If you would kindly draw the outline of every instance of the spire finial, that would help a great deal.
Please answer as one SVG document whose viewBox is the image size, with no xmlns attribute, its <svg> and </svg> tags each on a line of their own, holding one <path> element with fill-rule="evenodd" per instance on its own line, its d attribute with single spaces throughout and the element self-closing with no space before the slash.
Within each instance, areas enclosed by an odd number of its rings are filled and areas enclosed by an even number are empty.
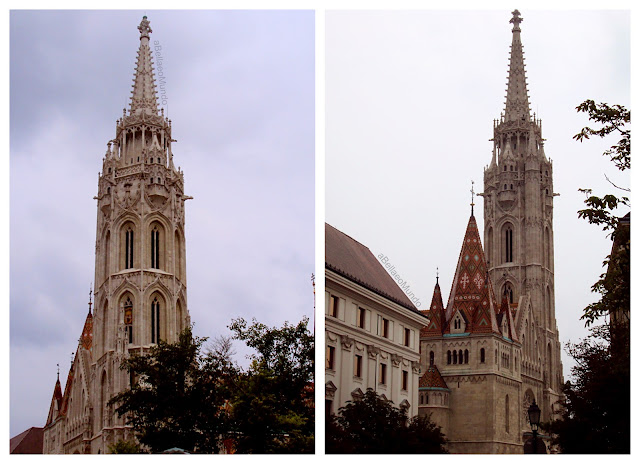
<svg viewBox="0 0 640 464">
<path fill-rule="evenodd" d="M 92 302 L 92 283 L 90 284 L 89 299 L 89 314 L 91 314 Z"/>
<path fill-rule="evenodd" d="M 475 196 L 474 187 L 474 181 L 472 180 L 471 182 L 472 186 L 470 191 L 471 193 L 471 216 L 474 216 L 474 194 Z"/>
<path fill-rule="evenodd" d="M 520 31 L 520 27 L 519 26 L 523 19 L 521 18 L 519 10 L 515 9 L 512 13 L 513 17 L 511 18 L 509 22 L 514 24 L 512 31 Z"/>
<path fill-rule="evenodd" d="M 139 24 L 138 29 L 140 32 L 140 39 L 146 38 L 149 39 L 149 34 L 152 33 L 152 29 L 149 26 L 150 22 L 148 20 L 146 14 L 142 19 L 140 25 Z"/>
<path fill-rule="evenodd" d="M 59 363 L 57 363 L 57 381 L 59 381 L 59 374 L 60 372 Z"/>
<path fill-rule="evenodd" d="M 436 285 L 440 284 L 439 283 L 439 269 L 437 266 L 436 271 Z"/>
</svg>

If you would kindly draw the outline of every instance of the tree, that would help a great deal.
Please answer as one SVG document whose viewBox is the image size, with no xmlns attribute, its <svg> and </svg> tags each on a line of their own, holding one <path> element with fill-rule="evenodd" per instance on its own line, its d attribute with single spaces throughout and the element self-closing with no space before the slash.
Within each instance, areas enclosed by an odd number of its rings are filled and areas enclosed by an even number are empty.
<svg viewBox="0 0 640 464">
<path fill-rule="evenodd" d="M 607 325 L 592 328 L 590 335 L 579 343 L 567 345 L 569 353 L 577 363 L 571 370 L 573 382 L 566 382 L 563 388 L 564 397 L 562 417 L 545 427 L 554 435 L 554 443 L 558 445 L 563 453 L 591 454 L 602 453 L 630 453 L 630 369 L 628 349 L 611 349 L 612 330 L 617 332 L 616 337 L 628 337 L 628 331 L 621 327 L 611 327 Z"/>
<path fill-rule="evenodd" d="M 308 321 L 306 317 L 295 326 L 286 322 L 281 328 L 270 328 L 254 319 L 250 325 L 242 318 L 234 320 L 229 327 L 234 334 L 234 338 L 242 341 L 257 352 L 251 357 L 252 362 L 248 370 L 239 374 L 233 385 L 231 400 L 231 429 L 236 451 L 240 453 L 314 453 L 314 406 L 313 402 L 314 344 L 313 336 L 307 329 Z"/>
<path fill-rule="evenodd" d="M 591 189 L 580 189 L 588 195 L 586 202 L 587 208 L 578 212 L 579 217 L 586 219 L 590 223 L 611 231 L 612 251 L 604 262 L 608 269 L 592 287 L 592 291 L 602 295 L 598 301 L 586 307 L 582 319 L 587 327 L 603 316 L 612 315 L 610 324 L 592 328 L 589 336 L 577 344 L 568 344 L 568 351 L 577 363 L 571 370 L 572 381 L 566 382 L 563 388 L 564 398 L 561 418 L 546 426 L 553 435 L 554 441 L 564 453 L 630 453 L 630 362 L 628 321 L 630 306 L 630 233 L 626 218 L 623 222 L 614 211 L 620 206 L 631 206 L 628 197 L 619 198 L 612 194 L 601 197 L 591 196 Z M 577 107 L 578 112 L 588 112 L 590 120 L 603 124 L 600 129 L 585 128 L 573 138 L 582 141 L 592 135 L 603 137 L 617 131 L 623 137 L 605 153 L 621 172 L 630 168 L 630 130 L 623 128 L 630 120 L 630 112 L 620 105 L 595 104 L 592 100 L 587 100 Z M 616 188 L 629 191 L 625 188 L 621 188 L 609 181 Z"/>
<path fill-rule="evenodd" d="M 117 405 L 116 411 L 119 416 L 126 416 L 126 423 L 132 425 L 138 440 L 154 454 L 175 447 L 194 453 L 217 453 L 219 449 L 219 439 L 225 428 L 226 417 L 222 408 L 229 393 L 226 382 L 234 373 L 229 351 L 224 348 L 211 350 L 205 354 L 201 353 L 201 348 L 206 338 L 193 337 L 191 329 L 187 328 L 179 336 L 179 340 L 172 344 L 161 341 L 156 345 L 152 346 L 148 354 L 132 356 L 122 363 L 121 368 L 129 371 L 132 381 L 131 387 L 112 398 L 110 404 Z"/>
<path fill-rule="evenodd" d="M 327 420 L 326 435 L 326 451 L 331 454 L 336 453 L 342 454 L 351 453 L 373 454 L 428 453 L 445 453 L 445 438 L 441 431 L 440 427 L 431 422 L 429 417 L 415 417 L 408 421 L 406 409 L 394 407 L 392 403 L 379 396 L 373 389 L 369 388 L 361 399 L 347 402 L 345 406 L 340 408 L 338 415 L 333 415 Z"/>
<path fill-rule="evenodd" d="M 109 454 L 139 454 L 143 453 L 143 452 L 138 444 L 134 442 L 122 440 L 118 440 L 115 444 L 109 446 Z"/>
<path fill-rule="evenodd" d="M 592 291 L 602 294 L 601 300 L 586 307 L 582 318 L 588 327 L 600 317 L 607 314 L 612 310 L 627 310 L 630 306 L 630 239 L 628 235 L 628 229 L 620 227 L 620 219 L 614 211 L 621 206 L 630 207 L 630 199 L 626 196 L 618 197 L 611 193 L 600 198 L 592 194 L 592 189 L 579 189 L 587 195 L 585 202 L 587 208 L 578 211 L 578 217 L 586 219 L 589 223 L 601 226 L 606 231 L 612 231 L 610 236 L 617 245 L 614 254 L 608 256 L 603 264 L 608 266 L 608 271 L 600 276 L 599 280 L 592 286 Z M 620 105 L 611 106 L 605 103 L 596 104 L 593 100 L 586 100 L 576 108 L 578 112 L 587 112 L 589 120 L 601 124 L 600 128 L 585 127 L 573 138 L 581 142 L 593 136 L 604 137 L 615 132 L 621 136 L 620 140 L 604 153 L 621 172 L 630 168 L 630 129 L 624 128 L 630 121 L 630 111 Z M 605 176 L 614 187 L 629 192 L 628 188 L 618 187 Z M 624 233 L 627 237 L 620 237 Z"/>
</svg>

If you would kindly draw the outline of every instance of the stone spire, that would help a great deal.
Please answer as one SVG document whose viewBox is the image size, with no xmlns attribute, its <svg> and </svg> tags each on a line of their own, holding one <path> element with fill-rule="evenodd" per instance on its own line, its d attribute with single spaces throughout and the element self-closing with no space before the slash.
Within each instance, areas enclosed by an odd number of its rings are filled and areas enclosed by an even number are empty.
<svg viewBox="0 0 640 464">
<path fill-rule="evenodd" d="M 520 35 L 520 23 L 524 20 L 520 17 L 520 13 L 517 9 L 512 12 L 513 16 L 510 21 L 513 25 L 512 34 L 513 32 L 510 57 L 505 113 L 504 117 L 506 122 L 523 120 L 529 121 L 530 117 L 530 110 L 527 90 L 523 50 Z"/>
<path fill-rule="evenodd" d="M 140 32 L 140 45 L 138 53 L 131 99 L 130 114 L 144 113 L 158 115 L 158 106 L 157 102 L 156 89 L 151 52 L 149 45 L 149 35 L 152 31 L 146 16 L 144 16 L 138 28 Z"/>
</svg>

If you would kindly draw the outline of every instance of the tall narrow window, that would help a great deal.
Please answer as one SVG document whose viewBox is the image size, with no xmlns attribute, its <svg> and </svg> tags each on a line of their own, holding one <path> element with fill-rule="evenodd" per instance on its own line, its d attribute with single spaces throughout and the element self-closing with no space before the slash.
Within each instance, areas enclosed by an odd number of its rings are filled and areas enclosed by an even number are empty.
<svg viewBox="0 0 640 464">
<path fill-rule="evenodd" d="M 379 378 L 379 383 L 383 385 L 387 384 L 386 383 L 386 364 L 381 363 L 380 365 Z"/>
<path fill-rule="evenodd" d="M 132 312 L 133 306 L 131 301 L 128 296 L 124 306 L 124 320 L 126 333 L 127 335 L 128 343 L 131 344 L 133 343 L 133 339 L 132 335 L 133 333 L 132 328 L 133 316 Z"/>
<path fill-rule="evenodd" d="M 362 356 L 360 355 L 355 355 L 354 374 L 355 377 L 360 378 L 362 377 Z"/>
<path fill-rule="evenodd" d="M 449 366 L 452 362 L 452 357 L 451 352 L 449 349 L 447 352 L 447 363 Z"/>
<path fill-rule="evenodd" d="M 505 257 L 505 262 L 513 262 L 513 229 L 509 224 L 504 230 Z"/>
<path fill-rule="evenodd" d="M 429 365 L 432 366 L 434 365 L 434 352 L 432 351 L 430 351 L 429 358 Z"/>
<path fill-rule="evenodd" d="M 457 364 L 458 363 L 458 359 L 457 352 L 456 350 L 453 350 L 453 364 Z"/>
<path fill-rule="evenodd" d="M 385 318 L 383 318 L 382 321 L 382 336 L 386 338 L 389 338 L 389 320 Z"/>
<path fill-rule="evenodd" d="M 363 329 L 365 328 L 365 324 L 366 310 L 363 308 L 359 307 L 358 310 L 358 327 Z"/>
<path fill-rule="evenodd" d="M 151 343 L 159 343 L 160 339 L 160 304 L 156 296 L 153 301 L 151 307 Z"/>
<path fill-rule="evenodd" d="M 485 363 L 485 349 L 483 348 L 481 348 L 480 353 L 480 361 L 481 363 Z"/>
<path fill-rule="evenodd" d="M 464 355 L 464 364 L 468 364 L 469 360 L 469 351 L 466 349 L 465 348 Z"/>
<path fill-rule="evenodd" d="M 326 354 L 325 367 L 327 369 L 333 370 L 334 369 L 335 357 L 335 347 L 331 346 L 327 346 Z"/>
<path fill-rule="evenodd" d="M 408 389 L 408 371 L 404 370 L 402 372 L 402 390 L 407 391 Z"/>
<path fill-rule="evenodd" d="M 160 268 L 159 260 L 160 252 L 159 248 L 161 247 L 159 243 L 160 239 L 160 234 L 158 229 L 155 226 L 151 232 L 151 268 L 158 269 Z"/>
<path fill-rule="evenodd" d="M 339 297 L 332 295 L 331 298 L 329 311 L 329 315 L 333 317 L 338 317 L 338 311 Z"/>
<path fill-rule="evenodd" d="M 129 269 L 133 268 L 133 241 L 134 235 L 133 231 L 130 227 L 126 230 L 125 235 L 125 269 Z"/>
<path fill-rule="evenodd" d="M 509 397 L 510 396 L 506 395 L 505 400 L 505 429 L 506 433 L 509 433 L 509 411 L 510 407 L 509 402 Z"/>
<path fill-rule="evenodd" d="M 404 346 L 409 347 L 410 345 L 410 330 L 409 328 L 405 328 L 404 331 Z"/>
</svg>

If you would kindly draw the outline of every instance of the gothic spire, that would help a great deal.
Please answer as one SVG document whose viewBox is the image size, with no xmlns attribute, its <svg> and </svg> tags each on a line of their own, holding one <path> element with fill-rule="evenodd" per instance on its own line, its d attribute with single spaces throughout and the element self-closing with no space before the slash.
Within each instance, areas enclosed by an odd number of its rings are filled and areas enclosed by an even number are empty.
<svg viewBox="0 0 640 464">
<path fill-rule="evenodd" d="M 527 90 L 523 50 L 520 35 L 520 24 L 523 20 L 520 15 L 520 13 L 517 9 L 512 12 L 513 16 L 509 22 L 513 24 L 512 35 L 512 42 L 510 56 L 505 112 L 505 122 L 525 120 L 529 122 L 530 114 L 529 100 Z"/>
<path fill-rule="evenodd" d="M 138 51 L 137 62 L 135 70 L 134 81 L 131 99 L 130 114 L 138 114 L 142 112 L 157 115 L 158 109 L 154 73 L 150 47 L 149 46 L 149 35 L 152 31 L 146 16 L 144 16 L 138 28 L 140 32 L 140 46 Z"/>
</svg>

